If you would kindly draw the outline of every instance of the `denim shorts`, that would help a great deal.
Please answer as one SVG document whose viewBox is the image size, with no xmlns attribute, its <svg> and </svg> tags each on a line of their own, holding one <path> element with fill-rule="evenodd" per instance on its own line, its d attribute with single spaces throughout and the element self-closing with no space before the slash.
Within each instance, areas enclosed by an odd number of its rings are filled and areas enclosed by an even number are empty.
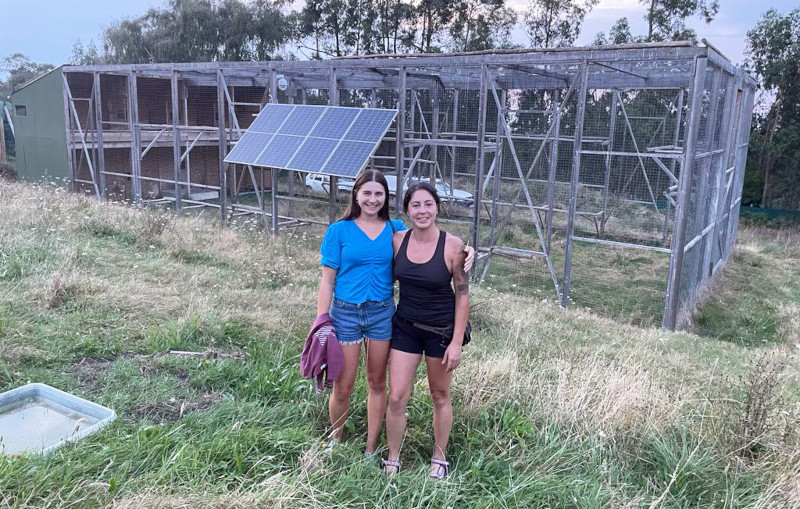
<svg viewBox="0 0 800 509">
<path fill-rule="evenodd" d="M 389 341 L 392 336 L 392 317 L 395 311 L 394 297 L 390 297 L 382 301 L 368 301 L 356 304 L 334 298 L 329 313 L 340 342 L 346 344 L 359 344 L 363 338 L 382 341 Z"/>
</svg>

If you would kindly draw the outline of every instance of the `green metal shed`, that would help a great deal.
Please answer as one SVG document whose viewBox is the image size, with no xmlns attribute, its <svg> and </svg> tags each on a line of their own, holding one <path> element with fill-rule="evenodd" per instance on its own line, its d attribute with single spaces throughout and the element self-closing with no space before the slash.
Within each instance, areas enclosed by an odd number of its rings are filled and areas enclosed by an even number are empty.
<svg viewBox="0 0 800 509">
<path fill-rule="evenodd" d="M 16 159 L 14 163 L 20 179 L 28 181 L 38 181 L 43 179 L 54 180 L 67 186 L 68 172 L 68 153 L 65 126 L 62 67 L 60 66 L 30 82 L 10 95 L 12 105 L 11 113 L 14 124 L 16 148 Z"/>
</svg>

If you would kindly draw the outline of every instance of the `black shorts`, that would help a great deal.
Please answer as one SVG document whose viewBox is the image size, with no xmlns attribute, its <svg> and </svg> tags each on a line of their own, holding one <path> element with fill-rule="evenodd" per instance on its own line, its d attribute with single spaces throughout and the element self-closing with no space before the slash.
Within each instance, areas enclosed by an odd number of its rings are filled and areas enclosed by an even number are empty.
<svg viewBox="0 0 800 509">
<path fill-rule="evenodd" d="M 399 316 L 396 312 L 392 319 L 392 331 L 391 348 L 397 350 L 414 354 L 424 354 L 428 357 L 437 358 L 443 358 L 446 350 L 452 338 L 429 330 L 424 330 L 414 326 L 412 321 L 406 319 Z"/>
</svg>

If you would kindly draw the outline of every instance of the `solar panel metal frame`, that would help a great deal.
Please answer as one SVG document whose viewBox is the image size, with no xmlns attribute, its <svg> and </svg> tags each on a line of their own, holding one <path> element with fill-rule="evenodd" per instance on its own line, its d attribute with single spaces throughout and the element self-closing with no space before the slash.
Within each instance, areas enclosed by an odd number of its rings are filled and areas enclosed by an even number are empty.
<svg viewBox="0 0 800 509">
<path fill-rule="evenodd" d="M 227 163 L 239 164 L 345 177 L 354 177 L 364 169 L 382 141 L 395 119 L 398 111 L 390 109 L 370 108 L 357 108 L 337 106 L 299 105 L 274 103 L 268 103 L 240 139 L 239 143 L 247 138 L 248 133 L 272 136 L 269 141 L 252 159 L 237 156 L 238 152 L 253 153 L 249 150 L 236 150 L 238 142 L 223 160 Z M 334 170 L 326 170 L 327 165 L 343 142 L 365 144 L 371 144 L 372 148 L 354 173 Z M 335 140 L 336 144 L 331 151 L 320 164 L 318 170 L 312 170 L 296 167 L 291 164 L 301 151 L 309 139 Z M 277 137 L 282 135 L 302 137 L 304 139 L 284 165 L 274 166 L 267 166 L 257 162 L 264 154 Z M 386 117 L 390 118 L 382 130 L 378 129 L 374 132 L 377 136 L 377 141 L 347 138 L 348 133 L 354 127 L 364 111 L 374 111 L 392 113 Z M 312 136 L 317 126 L 329 110 L 337 109 L 357 111 L 355 116 L 351 120 L 347 128 L 343 129 L 336 138 L 325 136 Z M 290 134 L 280 131 L 290 120 L 293 113 L 313 109 L 322 109 L 322 111 L 304 135 Z M 281 113 L 264 113 L 268 111 L 274 112 L 279 109 L 286 111 Z M 282 115 L 275 120 L 269 116 L 273 115 Z"/>
</svg>

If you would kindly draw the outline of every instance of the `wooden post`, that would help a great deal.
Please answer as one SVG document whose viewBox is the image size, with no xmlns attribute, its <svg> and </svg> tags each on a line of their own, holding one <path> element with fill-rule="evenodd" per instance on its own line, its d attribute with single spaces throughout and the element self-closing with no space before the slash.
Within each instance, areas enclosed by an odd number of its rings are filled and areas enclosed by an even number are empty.
<svg viewBox="0 0 800 509">
<path fill-rule="evenodd" d="M 226 125 L 225 90 L 224 92 L 225 82 L 221 70 L 217 68 L 217 106 L 218 140 L 219 184 L 220 185 L 219 196 L 221 219 L 221 223 L 225 226 L 227 219 L 227 164 L 224 160 L 227 154 L 227 138 L 225 129 Z"/>
<path fill-rule="evenodd" d="M 337 207 L 338 178 L 331 175 L 329 178 L 329 223 L 333 223 L 336 219 Z M 337 75 L 337 71 L 333 66 L 330 70 L 329 105 L 334 106 L 339 106 L 339 96 Z"/>
<path fill-rule="evenodd" d="M 600 227 L 600 236 L 603 237 L 605 233 L 605 226 L 609 218 L 608 209 L 611 170 L 612 166 L 612 157 L 610 154 L 605 157 L 605 164 L 604 181 L 602 195 L 602 215 Z M 614 151 L 615 136 L 619 94 L 617 91 L 612 91 L 612 104 L 610 113 L 608 147 L 609 154 Z"/>
<path fill-rule="evenodd" d="M 459 103 L 459 95 L 460 91 L 457 87 L 453 92 L 453 99 L 452 138 L 454 140 L 458 139 L 456 134 L 458 127 Z M 449 182 L 451 189 L 455 187 L 456 159 L 457 155 L 457 147 L 453 146 L 451 154 L 451 165 L 450 180 Z"/>
<path fill-rule="evenodd" d="M 295 185 L 295 181 L 300 175 L 298 172 L 290 171 L 288 173 L 288 187 L 287 191 L 289 195 L 287 207 L 288 216 L 295 218 L 295 198 L 296 194 Z M 296 89 L 292 83 L 291 79 L 289 79 L 289 104 L 295 104 L 296 100 Z"/>
<path fill-rule="evenodd" d="M 76 192 L 75 178 L 76 180 L 75 159 L 74 152 L 75 148 L 71 117 L 71 111 L 70 107 L 71 101 L 68 82 L 66 74 L 62 72 L 62 89 L 64 105 L 64 117 L 66 137 L 68 176 L 68 187 L 71 192 Z"/>
<path fill-rule="evenodd" d="M 432 139 L 438 139 L 439 135 L 439 120 L 440 108 L 439 104 L 440 98 L 440 85 L 435 82 L 431 91 L 432 111 L 432 122 L 430 134 Z M 430 149 L 430 154 L 432 162 L 430 170 L 430 177 L 432 185 L 435 185 L 436 173 L 438 162 L 438 145 L 433 145 Z"/>
<path fill-rule="evenodd" d="M 278 172 L 281 170 L 274 168 L 270 168 L 271 190 L 270 194 L 271 198 L 271 227 L 273 236 L 277 235 L 278 225 L 278 211 L 277 202 L 278 180 Z M 278 103 L 278 93 L 276 72 L 274 70 L 270 72 L 270 102 L 274 103 Z M 262 177 L 261 187 L 263 190 L 264 186 L 263 179 Z M 289 171 L 290 176 L 291 178 L 293 172 Z"/>
<path fill-rule="evenodd" d="M 693 67 L 693 82 L 689 91 L 689 109 L 685 133 L 685 144 L 682 158 L 673 234 L 664 312 L 662 322 L 662 329 L 674 330 L 677 324 L 677 317 L 680 310 L 679 293 L 681 284 L 682 268 L 685 246 L 689 201 L 691 189 L 693 184 L 692 174 L 694 170 L 697 140 L 702 109 L 703 92 L 707 61 L 706 57 L 700 57 L 695 59 Z"/>
<path fill-rule="evenodd" d="M 180 131 L 178 125 L 179 119 L 178 86 L 178 71 L 173 70 L 171 76 L 171 100 L 172 122 L 173 148 L 173 154 L 174 176 L 175 184 L 174 188 L 175 192 L 175 208 L 177 211 L 181 210 L 182 202 L 180 182 L 181 174 L 180 168 L 181 148 Z"/>
<path fill-rule="evenodd" d="M 560 129 L 561 113 L 560 98 L 561 90 L 556 88 L 553 92 L 553 136 L 551 144 L 550 159 L 548 174 L 548 183 L 546 197 L 547 205 L 545 230 L 546 230 L 544 251 L 549 255 L 552 238 L 552 222 L 555 199 L 555 189 L 557 174 L 558 152 L 558 146 L 560 142 Z M 545 143 L 544 139 L 541 143 Z"/>
<path fill-rule="evenodd" d="M 479 236 L 480 214 L 483 197 L 483 186 L 485 142 L 485 128 L 487 109 L 488 79 L 488 69 L 487 64 L 483 63 L 481 67 L 481 73 L 479 93 L 479 103 L 477 133 L 477 143 L 475 173 L 475 184 L 473 222 L 471 236 L 471 244 L 477 250 L 479 246 Z"/>
<path fill-rule="evenodd" d="M 135 71 L 131 71 L 128 75 L 129 113 L 129 127 L 131 134 L 131 167 L 133 196 L 135 204 L 140 205 L 142 201 L 141 174 L 141 135 L 139 126 L 138 107 L 138 96 L 137 75 Z"/>
<path fill-rule="evenodd" d="M 96 70 L 93 74 L 94 100 L 95 128 L 97 136 L 96 142 L 97 154 L 97 176 L 101 199 L 106 199 L 104 153 L 103 133 L 102 120 L 102 108 L 100 84 L 100 74 Z"/>
<path fill-rule="evenodd" d="M 403 212 L 402 207 L 402 189 L 404 166 L 404 150 L 406 103 L 406 91 L 407 71 L 404 65 L 399 67 L 399 79 L 400 83 L 397 107 L 398 112 L 396 118 L 396 194 L 395 199 L 396 214 L 399 215 Z"/>
<path fill-rule="evenodd" d="M 571 278 L 571 261 L 573 246 L 574 222 L 578 198 L 582 142 L 585 113 L 587 98 L 588 63 L 584 62 L 582 66 L 580 91 L 577 100 L 577 106 L 573 153 L 573 163 L 571 185 L 571 192 L 567 222 L 564 275 L 562 287 L 561 302 L 562 306 L 567 307 L 569 297 Z"/>
<path fill-rule="evenodd" d="M 495 153 L 494 163 L 494 170 L 492 173 L 492 199 L 490 223 L 490 230 L 488 246 L 494 248 L 495 240 L 495 231 L 497 224 L 498 204 L 502 174 L 502 156 L 504 144 L 502 140 L 503 132 L 503 123 L 505 119 L 505 113 L 504 109 L 507 101 L 507 91 L 503 89 L 500 95 L 500 104 L 497 108 L 497 117 L 496 121 L 497 125 L 495 134 L 497 146 Z M 527 185 L 523 180 L 520 185 Z M 484 268 L 488 268 L 489 260 Z M 509 214 L 514 214 L 512 210 Z"/>
</svg>

